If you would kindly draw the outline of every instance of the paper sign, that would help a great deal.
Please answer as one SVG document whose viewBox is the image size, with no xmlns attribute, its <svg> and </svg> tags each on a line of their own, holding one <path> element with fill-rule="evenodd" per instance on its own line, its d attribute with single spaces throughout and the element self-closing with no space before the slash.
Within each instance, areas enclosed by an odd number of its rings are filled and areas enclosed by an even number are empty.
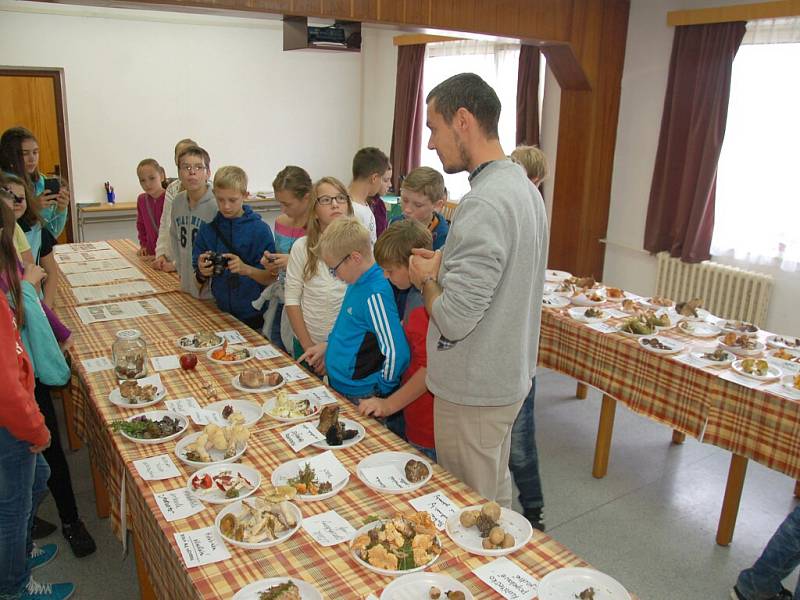
<svg viewBox="0 0 800 600">
<path fill-rule="evenodd" d="M 140 386 L 152 385 L 160 389 L 164 387 L 161 378 L 160 374 L 157 373 L 152 375 L 136 380 Z"/>
<path fill-rule="evenodd" d="M 335 511 L 333 510 L 303 519 L 301 526 L 316 541 L 323 546 L 332 546 L 352 539 L 356 530 L 343 518 Z"/>
<path fill-rule="evenodd" d="M 151 357 L 152 366 L 155 371 L 163 371 L 176 369 L 180 369 L 180 363 L 177 355 L 167 355 L 163 356 Z"/>
<path fill-rule="evenodd" d="M 409 503 L 419 512 L 425 511 L 429 513 L 438 530 L 443 530 L 447 520 L 450 516 L 458 511 L 458 507 L 442 492 L 436 491 L 417 498 L 412 499 Z"/>
<path fill-rule="evenodd" d="M 165 404 L 169 410 L 183 414 L 188 416 L 188 411 L 193 410 L 200 410 L 201 408 L 194 397 L 188 397 L 165 401 Z"/>
<path fill-rule="evenodd" d="M 214 332 L 219 336 L 227 340 L 229 344 L 245 344 L 247 340 L 236 330 L 228 330 L 226 331 L 220 331 Z"/>
<path fill-rule="evenodd" d="M 361 473 L 372 485 L 383 488 L 391 488 L 395 489 L 411 487 L 412 484 L 406 479 L 404 473 L 395 465 L 383 465 L 374 467 L 365 467 L 361 469 Z"/>
<path fill-rule="evenodd" d="M 505 598 L 509 600 L 530 600 L 536 596 L 538 591 L 538 580 L 524 571 L 508 558 L 502 557 L 490 563 L 484 565 L 473 570 L 474 574 L 485 583 Z"/>
<path fill-rule="evenodd" d="M 79 304 L 116 299 L 126 297 L 148 295 L 156 293 L 156 291 L 151 284 L 146 281 L 130 281 L 130 282 L 107 285 L 100 285 L 88 287 L 78 287 L 72 288 L 73 293 Z"/>
<path fill-rule="evenodd" d="M 66 244 L 59 244 L 53 247 L 54 254 L 59 254 L 69 252 L 87 252 L 112 249 L 111 245 L 105 241 L 97 241 L 95 242 L 86 242 Z"/>
<path fill-rule="evenodd" d="M 255 358 L 262 360 L 277 358 L 281 357 L 282 353 L 267 343 L 266 345 L 259 346 L 252 348 L 253 353 Z"/>
<path fill-rule="evenodd" d="M 800 372 L 800 363 L 771 358 L 766 360 L 769 364 L 778 368 L 783 372 L 789 374 L 795 374 Z"/>
<path fill-rule="evenodd" d="M 303 390 L 298 394 L 309 399 L 316 399 L 321 407 L 327 404 L 333 404 L 337 403 L 337 399 L 329 389 L 322 385 L 307 390 Z"/>
<path fill-rule="evenodd" d="M 289 445 L 294 452 L 298 452 L 302 449 L 316 442 L 323 441 L 327 438 L 318 430 L 314 424 L 308 422 L 303 422 L 279 433 Z"/>
<path fill-rule="evenodd" d="M 127 280 L 145 280 L 144 274 L 136 268 L 130 267 L 106 271 L 93 271 L 69 274 L 65 276 L 70 285 L 74 287 L 81 286 L 87 286 L 107 284 Z"/>
<path fill-rule="evenodd" d="M 781 382 L 777 382 L 763 389 L 769 392 L 794 401 L 800 401 L 800 390 L 793 390 L 784 386 Z"/>
<path fill-rule="evenodd" d="M 342 482 L 349 477 L 349 473 L 339 460 L 333 451 L 329 450 L 311 457 L 308 462 L 317 474 L 320 481 L 329 481 L 335 486 Z"/>
<path fill-rule="evenodd" d="M 714 366 L 697 358 L 690 353 L 685 353 L 671 357 L 677 361 L 693 367 L 701 369 L 711 373 L 717 372 Z"/>
<path fill-rule="evenodd" d="M 729 370 L 720 374 L 720 378 L 752 389 L 759 389 L 764 383 L 764 382 L 740 375 L 733 371 Z"/>
<path fill-rule="evenodd" d="M 197 499 L 185 488 L 154 494 L 154 498 L 166 520 L 170 522 L 186 518 L 204 510 L 204 506 L 202 502 Z"/>
<path fill-rule="evenodd" d="M 65 263 L 60 265 L 61 272 L 65 274 L 70 274 L 90 272 L 115 270 L 128 268 L 134 266 L 125 259 L 119 258 L 100 261 L 84 262 L 79 262 Z M 56 248 L 60 247 L 59 244 Z"/>
<path fill-rule="evenodd" d="M 81 361 L 87 373 L 93 373 L 113 369 L 115 364 L 107 357 L 104 356 L 92 359 L 84 359 Z"/>
<path fill-rule="evenodd" d="M 296 365 L 289 366 L 276 369 L 284 378 L 288 382 L 299 381 L 308 378 L 309 376 L 306 372 Z"/>
<path fill-rule="evenodd" d="M 147 299 L 81 307 L 77 307 L 77 312 L 81 320 L 84 324 L 90 324 L 115 320 L 124 320 L 161 314 L 168 314 L 169 310 L 158 300 L 154 298 L 147 298 Z"/>
<path fill-rule="evenodd" d="M 201 408 L 194 397 L 188 397 L 179 399 L 164 401 L 168 409 L 179 413 L 192 419 L 193 422 L 198 425 L 205 425 L 212 423 L 222 426 L 228 425 L 228 423 L 219 413 Z"/>
<path fill-rule="evenodd" d="M 187 568 L 205 565 L 227 559 L 231 556 L 220 535 L 213 526 L 182 533 L 174 534 L 180 552 Z"/>
<path fill-rule="evenodd" d="M 607 314 L 614 318 L 627 318 L 631 316 L 631 315 L 618 309 L 610 308 L 604 310 Z"/>
<path fill-rule="evenodd" d="M 607 334 L 612 333 L 616 333 L 617 331 L 616 327 L 603 322 L 595 323 L 587 325 L 588 328 L 595 330 L 601 333 Z"/>
<path fill-rule="evenodd" d="M 149 481 L 162 480 L 171 478 L 181 476 L 181 473 L 169 455 L 165 454 L 132 462 L 143 480 Z"/>
</svg>

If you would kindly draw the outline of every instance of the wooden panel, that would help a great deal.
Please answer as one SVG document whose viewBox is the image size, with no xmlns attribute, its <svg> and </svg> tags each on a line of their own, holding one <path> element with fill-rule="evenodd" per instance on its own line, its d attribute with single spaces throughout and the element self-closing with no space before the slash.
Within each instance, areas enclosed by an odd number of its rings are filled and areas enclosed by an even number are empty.
<svg viewBox="0 0 800 600">
<path fill-rule="evenodd" d="M 343 19 L 352 19 L 352 5 L 351 0 L 323 0 L 322 5 L 322 15 L 327 16 Z"/>
<path fill-rule="evenodd" d="M 431 9 L 431 23 L 435 26 L 441 23 L 448 23 L 448 29 L 453 29 L 459 31 L 468 31 L 482 33 L 494 33 L 496 32 L 484 26 L 477 17 L 476 8 L 479 0 L 436 0 L 432 0 Z M 484 9 L 489 4 L 483 4 Z M 486 0 L 480 0 L 482 4 Z M 484 17 L 488 15 L 482 14 Z"/>
<path fill-rule="evenodd" d="M 571 46 L 564 44 L 543 46 L 542 51 L 545 55 L 548 66 L 551 68 L 559 84 L 562 89 L 581 90 L 589 90 L 591 86 L 581 65 L 574 53 Z"/>
<path fill-rule="evenodd" d="M 431 11 L 431 0 L 405 0 L 405 8 L 403 22 L 428 25 L 430 23 Z"/>
<path fill-rule="evenodd" d="M 292 0 L 291 5 L 291 13 L 296 15 L 315 16 L 322 14 L 322 0 Z"/>
<path fill-rule="evenodd" d="M 404 0 L 379 0 L 378 5 L 378 18 L 381 22 L 394 23 L 404 23 Z"/>
<path fill-rule="evenodd" d="M 352 9 L 353 19 L 357 20 L 375 22 L 378 20 L 378 4 L 377 0 L 352 0 Z"/>
<path fill-rule="evenodd" d="M 673 26 L 703 24 L 780 18 L 800 16 L 800 3 L 796 0 L 778 1 L 740 4 L 691 10 L 674 11 L 667 13 L 667 24 Z"/>
<path fill-rule="evenodd" d="M 572 3 L 563 2 L 559 0 L 539 0 L 537 1 L 519 2 L 518 20 L 519 18 L 518 35 L 528 41 L 544 40 L 555 41 L 569 41 L 574 11 Z"/>
<path fill-rule="evenodd" d="M 439 42 L 464 40 L 466 38 L 459 37 L 422 34 L 409 34 L 405 35 L 393 36 L 393 44 L 396 46 L 402 46 L 423 44 Z"/>
</svg>

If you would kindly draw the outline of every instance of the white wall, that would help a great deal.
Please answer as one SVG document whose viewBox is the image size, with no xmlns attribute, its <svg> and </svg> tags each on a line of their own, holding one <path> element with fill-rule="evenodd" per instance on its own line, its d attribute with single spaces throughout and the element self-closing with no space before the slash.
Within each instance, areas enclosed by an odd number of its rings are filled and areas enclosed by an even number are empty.
<svg viewBox="0 0 800 600">
<path fill-rule="evenodd" d="M 643 250 L 644 230 L 652 176 L 657 147 L 674 30 L 666 25 L 667 11 L 739 3 L 734 0 L 633 0 L 631 4 L 614 166 L 604 272 L 604 279 L 609 283 L 645 294 L 655 291 L 656 260 Z M 766 328 L 787 334 L 800 335 L 800 314 L 792 307 L 793 299 L 800 295 L 800 277 L 773 269 L 739 263 L 742 268 L 767 272 L 775 277 L 776 284 L 766 323 Z"/>
<path fill-rule="evenodd" d="M 394 113 L 397 57 L 397 48 L 393 43 L 393 37 L 408 32 L 377 28 L 362 28 L 361 113 L 361 135 L 359 141 L 360 146 L 375 146 L 390 155 Z"/>
</svg>

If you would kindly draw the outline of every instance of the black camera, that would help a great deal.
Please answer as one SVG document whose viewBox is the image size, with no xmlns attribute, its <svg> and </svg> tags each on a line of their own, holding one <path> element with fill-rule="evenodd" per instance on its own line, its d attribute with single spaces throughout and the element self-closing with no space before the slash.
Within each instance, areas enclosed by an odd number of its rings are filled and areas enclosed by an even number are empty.
<svg viewBox="0 0 800 600">
<path fill-rule="evenodd" d="M 207 261 L 208 259 L 213 267 L 213 276 L 220 276 L 224 272 L 227 267 L 229 260 L 229 258 L 222 255 L 214 252 L 209 252 L 207 255 Z"/>
</svg>

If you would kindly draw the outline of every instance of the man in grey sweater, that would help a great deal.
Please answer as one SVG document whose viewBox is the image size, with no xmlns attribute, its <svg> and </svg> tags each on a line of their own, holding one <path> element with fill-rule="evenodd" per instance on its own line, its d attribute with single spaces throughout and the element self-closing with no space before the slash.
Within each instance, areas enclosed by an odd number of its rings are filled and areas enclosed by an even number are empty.
<svg viewBox="0 0 800 600">
<path fill-rule="evenodd" d="M 471 191 L 459 202 L 444 249 L 435 253 L 420 249 L 410 260 L 411 281 L 421 290 L 430 319 L 427 341 L 428 365 L 426 384 L 434 396 L 434 426 L 437 460 L 445 468 L 485 497 L 509 508 L 511 504 L 511 481 L 508 469 L 511 429 L 535 374 L 548 243 L 548 231 L 542 198 L 520 167 L 507 159 L 498 139 L 499 100 L 493 89 L 476 75 L 464 73 L 452 77 L 436 86 L 427 97 L 427 124 L 431 132 L 428 148 L 435 149 L 447 173 L 470 171 Z"/>
</svg>

